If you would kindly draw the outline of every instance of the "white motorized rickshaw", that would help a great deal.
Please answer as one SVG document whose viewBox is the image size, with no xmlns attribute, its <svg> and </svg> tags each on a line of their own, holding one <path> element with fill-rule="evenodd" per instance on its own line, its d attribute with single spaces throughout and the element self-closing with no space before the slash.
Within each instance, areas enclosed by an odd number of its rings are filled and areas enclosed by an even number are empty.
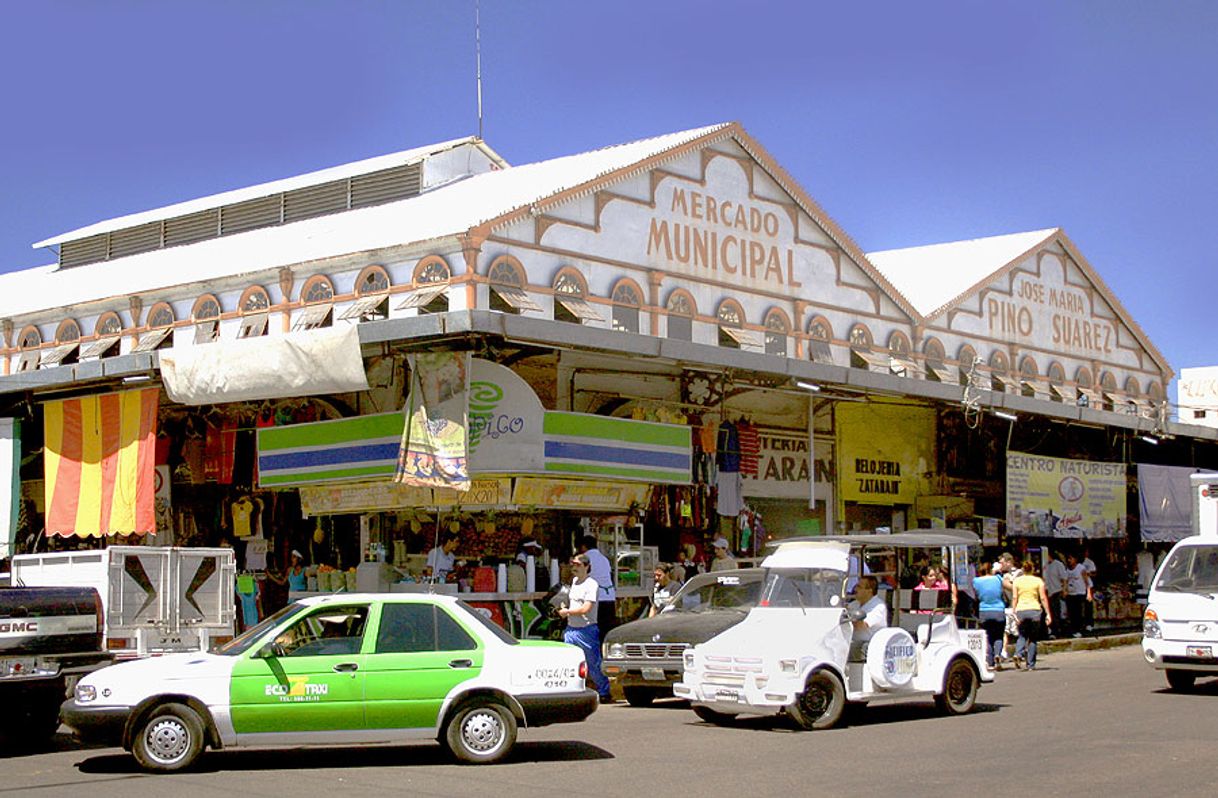
<svg viewBox="0 0 1218 798">
<path fill-rule="evenodd" d="M 690 700 L 700 719 L 723 724 L 740 715 L 786 715 L 804 729 L 830 728 L 839 722 L 847 705 L 933 698 L 946 714 L 964 714 L 973 709 L 979 684 L 995 678 L 985 665 L 985 631 L 959 628 L 952 612 L 951 590 L 880 590 L 889 610 L 888 626 L 874 631 L 865 645 L 854 640 L 854 623 L 862 614 L 847 609 L 847 594 L 864 573 L 898 585 L 900 554 L 909 549 L 929 550 L 954 566 L 979 540 L 974 534 L 955 530 L 925 530 L 902 533 L 808 538 L 781 541 L 761 565 L 767 570 L 761 600 L 744 621 L 684 653 L 684 679 L 674 687 L 674 695 Z M 880 552 L 876 569 L 868 567 L 868 553 Z"/>
</svg>

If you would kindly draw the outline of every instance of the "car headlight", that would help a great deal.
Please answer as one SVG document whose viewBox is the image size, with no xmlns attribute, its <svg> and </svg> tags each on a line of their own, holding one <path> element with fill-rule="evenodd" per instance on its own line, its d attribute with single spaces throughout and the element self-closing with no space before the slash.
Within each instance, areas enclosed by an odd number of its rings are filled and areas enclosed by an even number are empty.
<svg viewBox="0 0 1218 798">
<path fill-rule="evenodd" d="M 781 659 L 779 662 L 780 671 L 785 674 L 794 674 L 797 672 L 798 662 L 794 659 Z"/>
<path fill-rule="evenodd" d="M 1157 614 L 1155 610 L 1148 608 L 1144 615 L 1143 632 L 1145 638 L 1158 639 L 1162 639 L 1162 633 Z"/>
<path fill-rule="evenodd" d="M 74 692 L 76 701 L 82 703 L 92 702 L 96 700 L 97 694 L 96 688 L 92 685 L 88 684 L 77 684 Z"/>
<path fill-rule="evenodd" d="M 606 648 L 606 657 L 611 658 L 620 658 L 624 657 L 624 645 L 621 643 L 610 643 Z"/>
<path fill-rule="evenodd" d="M 683 655 L 683 665 L 685 669 L 693 669 L 695 665 L 695 658 L 693 652 L 686 651 Z"/>
</svg>

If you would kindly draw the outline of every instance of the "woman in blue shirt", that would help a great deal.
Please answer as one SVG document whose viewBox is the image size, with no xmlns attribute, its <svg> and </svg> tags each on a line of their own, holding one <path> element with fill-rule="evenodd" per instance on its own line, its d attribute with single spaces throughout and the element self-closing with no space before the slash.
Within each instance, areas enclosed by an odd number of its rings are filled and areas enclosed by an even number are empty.
<svg viewBox="0 0 1218 798">
<path fill-rule="evenodd" d="M 976 578 L 973 583 L 978 602 L 979 618 L 987 636 L 986 660 L 988 668 L 994 669 L 1003 647 L 1003 635 L 1005 624 L 1005 607 L 1002 578 L 999 574 L 1001 569 L 1000 563 L 994 562 L 989 575 Z"/>
<path fill-rule="evenodd" d="M 289 590 L 293 592 L 302 592 L 307 590 L 307 578 L 303 564 L 303 557 L 299 551 L 293 550 L 291 553 L 291 564 L 287 571 L 287 577 Z"/>
</svg>

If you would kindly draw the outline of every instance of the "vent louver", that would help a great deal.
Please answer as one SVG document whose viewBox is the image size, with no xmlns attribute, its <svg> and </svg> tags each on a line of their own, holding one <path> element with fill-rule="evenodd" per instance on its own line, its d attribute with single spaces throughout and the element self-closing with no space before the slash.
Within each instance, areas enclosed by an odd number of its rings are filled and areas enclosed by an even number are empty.
<svg viewBox="0 0 1218 798">
<path fill-rule="evenodd" d="M 412 197 L 422 193 L 423 162 L 419 162 L 298 189 L 165 220 L 62 243 L 59 254 L 60 268 L 84 265 L 160 249 L 317 217 L 350 209 L 369 207 Z"/>
</svg>

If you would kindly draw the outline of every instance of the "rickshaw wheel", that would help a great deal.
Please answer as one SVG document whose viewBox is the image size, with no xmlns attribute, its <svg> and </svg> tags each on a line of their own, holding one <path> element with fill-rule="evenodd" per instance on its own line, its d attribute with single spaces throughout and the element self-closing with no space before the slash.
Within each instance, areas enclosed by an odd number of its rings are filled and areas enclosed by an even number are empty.
<svg viewBox="0 0 1218 798">
<path fill-rule="evenodd" d="M 943 693 L 934 697 L 939 710 L 950 715 L 959 715 L 968 713 L 974 708 L 978 686 L 977 674 L 969 662 L 961 658 L 953 661 L 949 666 L 945 675 Z"/>
<path fill-rule="evenodd" d="M 830 671 L 822 670 L 810 675 L 805 690 L 787 710 L 796 725 L 805 730 L 830 729 L 840 721 L 846 706 L 845 690 L 840 679 Z"/>
</svg>

